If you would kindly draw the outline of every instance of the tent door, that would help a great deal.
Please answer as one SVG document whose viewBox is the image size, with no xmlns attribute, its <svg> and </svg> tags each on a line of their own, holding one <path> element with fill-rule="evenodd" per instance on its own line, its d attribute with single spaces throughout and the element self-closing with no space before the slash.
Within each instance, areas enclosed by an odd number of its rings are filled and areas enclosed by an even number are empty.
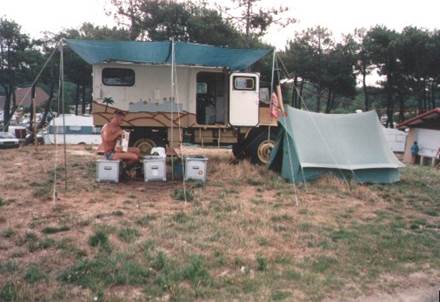
<svg viewBox="0 0 440 302">
<path fill-rule="evenodd" d="M 254 73 L 233 73 L 230 75 L 229 96 L 229 123 L 233 126 L 256 126 L 259 121 L 259 75 Z"/>
</svg>

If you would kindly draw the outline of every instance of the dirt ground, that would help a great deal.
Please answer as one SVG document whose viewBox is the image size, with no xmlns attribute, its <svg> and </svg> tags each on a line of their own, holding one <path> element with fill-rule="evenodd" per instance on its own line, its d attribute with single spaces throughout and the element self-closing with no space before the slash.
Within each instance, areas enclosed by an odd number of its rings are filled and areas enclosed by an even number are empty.
<svg viewBox="0 0 440 302">
<path fill-rule="evenodd" d="M 0 150 L 0 301 L 85 301 L 89 300 L 118 301 L 234 301 L 266 301 L 270 300 L 305 301 L 437 301 L 440 287 L 440 194 L 440 172 L 427 168 L 405 168 L 401 184 L 389 186 L 348 185 L 335 177 L 326 177 L 316 182 L 297 186 L 284 182 L 277 174 L 246 162 L 235 163 L 230 150 L 185 147 L 184 155 L 199 154 L 208 156 L 208 182 L 203 186 L 191 182 L 186 184 L 189 202 L 181 201 L 183 180 L 144 183 L 142 179 L 125 180 L 118 184 L 95 183 L 95 153 L 92 147 L 70 145 L 67 150 L 67 186 L 66 190 L 62 147 L 40 146 L 36 149 L 29 146 L 16 149 Z M 122 272 L 125 277 L 108 280 L 106 271 L 88 269 L 79 271 L 83 278 L 72 279 L 71 275 L 93 260 L 112 259 L 129 259 L 122 262 L 148 267 L 140 282 L 131 278 L 133 267 Z M 103 250 L 92 243 L 92 238 L 101 231 L 108 240 L 107 256 L 103 256 Z M 156 262 L 166 256 L 168 265 L 157 267 Z M 194 267 L 194 260 L 197 268 L 193 274 L 181 272 Z M 110 271 L 116 275 L 122 271 L 117 265 Z M 57 199 L 53 198 L 53 188 L 57 190 Z M 145 256 L 147 244 L 151 255 Z M 55 173 L 57 177 L 55 187 L 53 182 Z"/>
</svg>

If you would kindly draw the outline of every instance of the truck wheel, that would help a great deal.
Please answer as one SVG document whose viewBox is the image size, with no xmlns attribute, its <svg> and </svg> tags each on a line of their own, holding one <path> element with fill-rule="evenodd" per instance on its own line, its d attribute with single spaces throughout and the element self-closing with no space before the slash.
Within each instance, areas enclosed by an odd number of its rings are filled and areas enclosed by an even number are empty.
<svg viewBox="0 0 440 302">
<path fill-rule="evenodd" d="M 252 141 L 249 147 L 251 158 L 252 163 L 266 165 L 270 162 L 271 152 L 275 145 L 275 141 L 273 137 L 268 138 L 266 133 L 263 132 L 257 135 Z"/>
<path fill-rule="evenodd" d="M 136 140 L 133 146 L 139 148 L 141 155 L 149 155 L 152 148 L 157 146 L 157 145 L 153 140 L 145 138 L 141 138 L 137 140 Z"/>
<path fill-rule="evenodd" d="M 247 154 L 246 155 L 246 151 L 242 143 L 237 143 L 232 145 L 232 152 L 235 158 L 239 160 L 245 158 Z"/>
</svg>

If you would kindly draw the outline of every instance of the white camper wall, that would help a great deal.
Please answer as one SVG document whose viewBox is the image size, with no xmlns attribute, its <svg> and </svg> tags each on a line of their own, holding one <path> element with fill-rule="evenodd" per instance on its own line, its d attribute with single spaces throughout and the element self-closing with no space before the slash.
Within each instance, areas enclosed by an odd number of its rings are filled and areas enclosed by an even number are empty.
<svg viewBox="0 0 440 302">
<path fill-rule="evenodd" d="M 93 99 L 102 99 L 106 97 L 111 97 L 114 101 L 113 106 L 123 110 L 128 110 L 130 101 L 134 103 L 141 101 L 156 103 L 164 102 L 165 97 L 167 102 L 171 96 L 171 67 L 164 65 L 147 65 L 125 64 L 102 64 L 93 66 Z M 177 101 L 183 105 L 183 110 L 193 113 L 196 113 L 196 76 L 199 71 L 214 71 L 210 69 L 182 66 L 184 67 L 177 67 L 177 73 L 176 82 L 178 90 Z M 134 70 L 135 74 L 135 83 L 132 87 L 112 86 L 107 86 L 102 83 L 102 72 L 103 68 L 126 68 Z"/>
</svg>

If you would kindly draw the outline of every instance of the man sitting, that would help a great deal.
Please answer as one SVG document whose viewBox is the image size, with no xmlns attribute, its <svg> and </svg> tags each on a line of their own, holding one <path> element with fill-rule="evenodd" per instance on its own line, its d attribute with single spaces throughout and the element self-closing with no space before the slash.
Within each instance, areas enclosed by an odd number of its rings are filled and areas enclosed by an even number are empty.
<svg viewBox="0 0 440 302">
<path fill-rule="evenodd" d="M 125 161 L 129 164 L 138 163 L 140 156 L 140 152 L 138 148 L 128 148 L 127 152 L 124 152 L 121 147 L 117 146 L 117 142 L 121 137 L 123 133 L 123 130 L 120 126 L 125 115 L 122 111 L 116 111 L 111 121 L 103 126 L 101 133 L 102 142 L 98 148 L 98 154 L 104 155 L 107 160 L 120 160 Z"/>
</svg>

